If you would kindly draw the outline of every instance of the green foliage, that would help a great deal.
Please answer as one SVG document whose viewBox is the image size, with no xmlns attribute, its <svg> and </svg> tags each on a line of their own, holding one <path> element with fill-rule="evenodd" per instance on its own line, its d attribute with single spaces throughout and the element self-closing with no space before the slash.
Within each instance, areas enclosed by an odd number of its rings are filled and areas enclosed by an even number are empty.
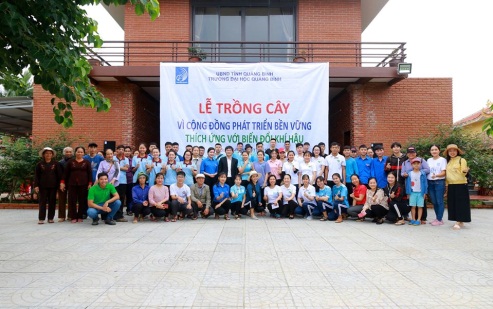
<svg viewBox="0 0 493 309">
<path fill-rule="evenodd" d="M 202 49 L 194 47 L 188 47 L 188 52 L 190 57 L 197 57 L 201 59 L 201 60 L 205 60 L 207 57 L 207 55 Z"/>
<path fill-rule="evenodd" d="M 56 122 L 66 127 L 73 126 L 72 103 L 76 102 L 81 106 L 94 108 L 98 111 L 107 111 L 111 106 L 110 101 L 106 98 L 91 84 L 88 75 L 92 67 L 83 56 L 86 52 L 85 41 L 93 47 L 101 47 L 103 43 L 97 32 L 97 23 L 86 15 L 86 11 L 80 6 L 92 4 L 123 5 L 130 3 L 135 6 L 135 12 L 140 15 L 147 12 L 153 20 L 159 16 L 159 0 L 69 0 L 65 1 L 53 0 L 34 1 L 30 0 L 9 0 L 0 2 L 0 78 L 6 83 L 13 83 L 15 78 L 22 73 L 23 69 L 29 67 L 34 77 L 34 81 L 60 100 L 51 100 Z"/>
<path fill-rule="evenodd" d="M 8 198 L 11 202 L 19 191 L 21 184 L 28 182 L 32 184 L 34 179 L 34 173 L 36 164 L 42 159 L 39 156 L 39 151 L 45 147 L 52 147 L 57 153 L 56 161 L 62 158 L 63 152 L 63 148 L 74 143 L 74 140 L 69 138 L 66 133 L 62 133 L 55 137 L 34 143 L 31 138 L 22 137 L 13 139 L 13 138 L 6 136 L 2 138 L 2 147 L 0 150 L 0 169 L 2 176 L 0 179 L 0 189 L 2 193 L 8 192 Z"/>
<path fill-rule="evenodd" d="M 441 126 L 437 134 L 433 134 L 410 141 L 410 145 L 415 145 L 418 155 L 422 156 L 427 159 L 431 157 L 429 149 L 433 144 L 439 145 L 442 152 L 448 144 L 457 144 L 465 153 L 462 157 L 467 161 L 470 168 L 470 172 L 474 179 L 481 187 L 489 188 L 493 188 L 493 179 L 491 175 L 493 172 L 493 154 L 490 140 L 485 140 L 482 134 L 474 134 L 466 132 L 461 127 Z"/>
<path fill-rule="evenodd" d="M 0 76 L 0 85 L 2 85 L 4 89 L 0 94 L 0 97 L 9 97 L 24 96 L 33 97 L 33 80 L 31 72 L 27 69 L 24 69 L 21 75 L 11 77 L 4 81 Z"/>
<path fill-rule="evenodd" d="M 490 116 L 493 114 L 493 102 L 492 102 L 489 100 L 488 99 L 487 106 L 487 107 L 483 109 L 483 111 L 485 114 L 489 114 L 490 117 L 486 118 L 484 121 L 484 123 L 482 129 L 488 136 L 492 136 L 493 138 L 493 117 Z"/>
</svg>

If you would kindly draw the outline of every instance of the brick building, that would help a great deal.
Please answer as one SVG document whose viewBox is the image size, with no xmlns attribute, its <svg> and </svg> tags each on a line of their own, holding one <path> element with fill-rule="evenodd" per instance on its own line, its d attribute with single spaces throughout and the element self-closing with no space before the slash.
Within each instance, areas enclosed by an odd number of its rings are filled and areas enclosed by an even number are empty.
<svg viewBox="0 0 493 309">
<path fill-rule="evenodd" d="M 302 56 L 308 61 L 330 63 L 329 94 L 329 142 L 337 141 L 343 144 L 382 143 L 387 149 L 393 141 L 405 142 L 410 138 L 430 133 L 440 124 L 452 124 L 452 80 L 447 78 L 411 78 L 398 74 L 394 62 L 404 62 L 406 57 L 405 43 L 361 43 L 361 34 L 388 1 L 384 0 L 167 0 L 161 2 L 161 16 L 153 22 L 146 16 L 136 16 L 132 6 L 106 8 L 125 31 L 125 42 L 106 42 L 102 49 L 88 56 L 96 61 L 90 76 L 96 85 L 112 103 L 110 113 L 97 113 L 92 109 L 75 107 L 73 128 L 69 130 L 71 134 L 101 143 L 105 140 L 134 145 L 141 141 L 159 141 L 159 128 L 164 125 L 159 118 L 159 62 L 188 61 L 188 47 L 198 47 L 207 54 L 207 62 L 251 62 L 266 61 L 289 62 L 296 56 Z M 35 138 L 42 139 L 63 128 L 54 124 L 49 95 L 37 86 L 34 93 L 33 132 Z"/>
</svg>

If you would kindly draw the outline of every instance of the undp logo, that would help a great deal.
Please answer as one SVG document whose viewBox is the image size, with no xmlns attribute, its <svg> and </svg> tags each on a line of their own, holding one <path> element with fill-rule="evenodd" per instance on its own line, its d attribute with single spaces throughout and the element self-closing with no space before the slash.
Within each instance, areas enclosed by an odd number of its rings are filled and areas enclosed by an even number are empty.
<svg viewBox="0 0 493 309">
<path fill-rule="evenodd" d="M 176 67 L 175 70 L 175 84 L 188 84 L 189 70 L 189 68 L 187 67 Z"/>
</svg>

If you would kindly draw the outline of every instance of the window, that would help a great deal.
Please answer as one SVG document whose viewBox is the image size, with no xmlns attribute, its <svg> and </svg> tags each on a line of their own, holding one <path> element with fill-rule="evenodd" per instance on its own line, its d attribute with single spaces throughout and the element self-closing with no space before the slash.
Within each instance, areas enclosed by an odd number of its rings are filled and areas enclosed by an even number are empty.
<svg viewBox="0 0 493 309">
<path fill-rule="evenodd" d="M 193 40 L 197 42 L 198 46 L 206 52 L 212 61 L 242 62 L 277 61 L 288 61 L 288 54 L 293 52 L 291 43 L 295 38 L 295 1 L 252 0 L 248 1 L 212 1 L 196 0 L 192 1 L 193 9 Z"/>
</svg>

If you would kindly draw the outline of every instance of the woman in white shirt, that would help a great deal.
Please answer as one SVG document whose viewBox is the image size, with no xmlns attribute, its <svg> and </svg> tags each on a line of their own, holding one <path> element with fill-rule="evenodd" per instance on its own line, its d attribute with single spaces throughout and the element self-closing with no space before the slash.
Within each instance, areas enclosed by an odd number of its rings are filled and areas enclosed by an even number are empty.
<svg viewBox="0 0 493 309">
<path fill-rule="evenodd" d="M 303 160 L 300 164 L 298 175 L 299 175 L 299 183 L 302 183 L 301 179 L 303 175 L 308 175 L 309 177 L 309 182 L 312 186 L 314 184 L 316 177 L 316 167 L 315 163 L 311 161 L 311 153 L 308 151 L 303 154 Z"/>
<path fill-rule="evenodd" d="M 295 159 L 295 155 L 294 151 L 290 151 L 288 152 L 287 161 L 283 164 L 282 171 L 283 171 L 285 175 L 290 175 L 291 179 L 291 184 L 295 186 L 297 188 L 297 192 L 295 193 L 298 193 L 299 183 L 299 179 L 298 175 L 299 165 L 297 161 Z"/>
<path fill-rule="evenodd" d="M 295 210 L 299 205 L 296 201 L 296 195 L 297 191 L 294 185 L 291 184 L 291 177 L 289 174 L 285 174 L 283 180 L 283 184 L 281 187 L 282 194 L 283 198 L 284 212 L 290 218 L 288 219 L 292 219 L 294 218 Z"/>
<path fill-rule="evenodd" d="M 446 159 L 440 156 L 440 149 L 438 145 L 432 145 L 430 148 L 430 152 L 432 157 L 427 160 L 427 162 L 430 168 L 430 172 L 427 176 L 428 182 L 428 193 L 432 202 L 436 216 L 435 220 L 431 222 L 431 225 L 436 226 L 443 225 L 444 203 L 445 183 L 446 169 L 447 163 Z"/>
<path fill-rule="evenodd" d="M 277 178 L 273 175 L 268 176 L 268 185 L 264 189 L 264 200 L 267 204 L 271 217 L 276 217 L 274 218 L 280 219 L 283 208 L 283 204 L 279 203 L 282 198 L 282 192 L 280 187 L 276 183 Z"/>
<path fill-rule="evenodd" d="M 306 174 L 302 176 L 302 180 L 303 184 L 300 188 L 298 194 L 298 204 L 302 206 L 295 209 L 295 213 L 298 214 L 306 215 L 306 219 L 311 220 L 313 219 L 312 215 L 313 209 L 314 211 L 317 205 L 315 198 L 316 194 L 315 189 L 309 182 L 310 177 Z"/>
</svg>

